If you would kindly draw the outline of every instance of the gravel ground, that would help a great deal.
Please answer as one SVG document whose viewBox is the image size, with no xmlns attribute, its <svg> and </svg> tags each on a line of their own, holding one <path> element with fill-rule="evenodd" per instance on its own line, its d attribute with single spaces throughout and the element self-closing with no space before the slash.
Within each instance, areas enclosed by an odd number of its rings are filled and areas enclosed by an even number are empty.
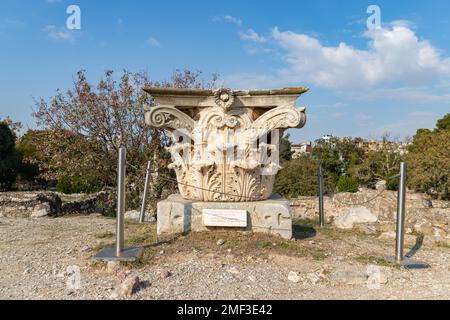
<svg viewBox="0 0 450 320">
<path fill-rule="evenodd" d="M 129 276 L 138 275 L 140 282 L 130 299 L 450 299 L 450 248 L 443 246 L 437 246 L 426 243 L 418 250 L 414 258 L 428 262 L 433 268 L 421 270 L 404 270 L 380 261 L 375 257 L 392 255 L 394 246 L 392 241 L 379 240 L 376 235 L 371 236 L 352 232 L 342 232 L 329 227 L 321 229 L 310 223 L 299 222 L 295 227 L 296 240 L 286 241 L 272 236 L 222 231 L 192 234 L 174 239 L 157 239 L 154 224 L 143 224 L 126 223 L 127 245 L 145 244 L 145 253 L 141 263 L 115 264 L 95 263 L 90 259 L 99 249 L 114 242 L 115 220 L 97 216 L 72 216 L 74 217 L 29 219 L 13 218 L 0 218 L 0 299 L 110 299 L 115 289 Z M 75 281 L 78 269 L 80 282 Z"/>
</svg>

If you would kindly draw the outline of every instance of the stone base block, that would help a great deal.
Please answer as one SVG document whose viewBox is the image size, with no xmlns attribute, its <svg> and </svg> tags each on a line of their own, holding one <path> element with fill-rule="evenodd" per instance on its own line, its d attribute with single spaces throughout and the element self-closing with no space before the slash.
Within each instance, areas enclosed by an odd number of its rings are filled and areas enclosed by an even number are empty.
<svg viewBox="0 0 450 320">
<path fill-rule="evenodd" d="M 292 220 L 291 209 L 288 201 L 282 198 L 274 196 L 269 200 L 253 202 L 197 202 L 183 199 L 178 193 L 170 196 L 165 200 L 158 203 L 157 208 L 157 233 L 160 235 L 167 235 L 182 234 L 201 231 L 230 229 L 234 230 L 243 231 L 260 232 L 278 235 L 286 239 L 292 239 Z M 222 227 L 213 227 L 205 226 L 203 219 L 203 209 L 242 210 L 247 211 L 247 227 L 238 228 Z"/>
</svg>

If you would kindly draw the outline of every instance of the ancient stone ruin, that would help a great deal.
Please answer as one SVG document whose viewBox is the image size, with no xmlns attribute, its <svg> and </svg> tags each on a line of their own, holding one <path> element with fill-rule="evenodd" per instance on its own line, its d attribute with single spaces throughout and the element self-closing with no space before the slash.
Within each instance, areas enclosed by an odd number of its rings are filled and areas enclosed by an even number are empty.
<svg viewBox="0 0 450 320">
<path fill-rule="evenodd" d="M 172 195 L 169 199 L 158 204 L 158 233 L 174 233 L 208 229 L 212 227 L 239 227 L 247 230 L 271 232 L 290 237 L 292 228 L 289 205 L 284 199 L 271 199 L 275 176 L 279 169 L 279 141 L 285 129 L 292 128 L 302 128 L 306 122 L 305 108 L 296 108 L 295 103 L 298 97 L 309 89 L 303 88 L 291 88 L 268 90 L 233 90 L 222 88 L 215 90 L 146 87 L 143 89 L 155 99 L 156 106 L 146 107 L 145 118 L 147 124 L 153 127 L 165 129 L 171 133 L 173 143 L 169 148 L 173 161 L 169 166 L 176 172 L 180 195 Z M 209 209 L 221 211 L 211 222 Z M 231 211 L 240 209 L 240 213 Z M 246 213 L 242 219 L 244 209 Z"/>
</svg>

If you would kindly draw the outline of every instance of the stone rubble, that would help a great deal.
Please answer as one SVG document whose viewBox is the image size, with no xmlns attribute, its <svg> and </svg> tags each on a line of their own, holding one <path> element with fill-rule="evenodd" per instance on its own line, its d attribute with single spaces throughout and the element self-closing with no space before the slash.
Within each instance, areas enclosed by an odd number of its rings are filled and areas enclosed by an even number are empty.
<svg viewBox="0 0 450 320">
<path fill-rule="evenodd" d="M 362 188 L 357 193 L 342 193 L 336 194 L 332 197 L 324 196 L 325 217 L 328 223 L 332 222 L 336 227 L 344 229 L 357 229 L 366 234 L 372 234 L 395 231 L 397 203 L 397 192 L 385 190 L 382 194 L 377 190 Z M 446 201 L 430 199 L 427 195 L 408 191 L 406 197 L 406 214 L 405 231 L 410 234 L 425 236 L 425 240 L 450 246 L 450 202 Z M 319 214 L 317 197 L 299 197 L 290 201 L 294 218 L 317 219 Z"/>
</svg>

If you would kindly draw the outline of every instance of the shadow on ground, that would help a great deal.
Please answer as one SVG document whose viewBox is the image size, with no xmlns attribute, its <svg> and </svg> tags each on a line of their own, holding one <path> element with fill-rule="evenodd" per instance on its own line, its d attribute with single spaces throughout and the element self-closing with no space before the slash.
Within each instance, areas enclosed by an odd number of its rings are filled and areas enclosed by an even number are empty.
<svg viewBox="0 0 450 320">
<path fill-rule="evenodd" d="M 315 237 L 317 233 L 315 228 L 318 226 L 318 221 L 306 219 L 299 219 L 294 221 L 292 226 L 293 236 L 294 239 L 301 240 L 309 238 Z"/>
</svg>

